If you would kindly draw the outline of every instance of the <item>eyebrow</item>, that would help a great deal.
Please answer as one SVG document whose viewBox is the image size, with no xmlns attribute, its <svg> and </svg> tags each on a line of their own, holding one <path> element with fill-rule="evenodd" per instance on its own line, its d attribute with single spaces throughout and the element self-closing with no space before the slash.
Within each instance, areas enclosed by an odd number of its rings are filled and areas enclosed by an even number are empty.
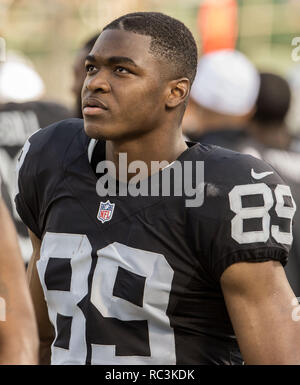
<svg viewBox="0 0 300 385">
<path fill-rule="evenodd" d="M 125 64 L 129 64 L 135 67 L 139 67 L 138 66 L 131 58 L 122 56 L 112 56 L 114 57 L 109 57 L 109 58 L 105 60 L 109 65 L 117 64 L 121 64 L 121 63 Z M 86 61 L 88 61 L 93 63 L 97 62 L 95 55 L 89 54 L 88 56 L 87 54 Z"/>
</svg>

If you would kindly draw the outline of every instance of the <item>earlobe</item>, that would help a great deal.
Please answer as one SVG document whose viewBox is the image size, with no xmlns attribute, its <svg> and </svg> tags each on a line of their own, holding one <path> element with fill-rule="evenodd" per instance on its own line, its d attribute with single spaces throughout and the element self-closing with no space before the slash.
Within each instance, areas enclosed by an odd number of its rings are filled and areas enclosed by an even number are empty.
<svg viewBox="0 0 300 385">
<path fill-rule="evenodd" d="M 186 99 L 189 93 L 190 89 L 190 83 L 189 79 L 185 78 L 181 78 L 181 79 L 174 80 L 170 82 L 169 92 L 167 98 L 166 103 L 166 107 L 169 108 L 174 108 L 183 103 Z"/>
</svg>

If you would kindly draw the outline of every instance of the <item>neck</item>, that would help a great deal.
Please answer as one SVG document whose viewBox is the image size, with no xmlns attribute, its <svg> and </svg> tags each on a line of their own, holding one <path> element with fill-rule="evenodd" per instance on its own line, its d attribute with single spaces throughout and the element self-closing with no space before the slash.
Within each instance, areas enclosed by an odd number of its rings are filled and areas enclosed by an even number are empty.
<svg viewBox="0 0 300 385">
<path fill-rule="evenodd" d="M 175 160 L 188 148 L 183 138 L 181 130 L 177 127 L 173 127 L 170 129 L 153 130 L 140 137 L 114 141 L 106 141 L 106 159 L 113 162 L 115 165 L 117 173 L 117 177 L 119 178 L 119 154 L 121 153 L 126 154 L 127 166 L 126 171 L 130 163 L 136 161 L 142 161 L 147 167 L 147 169 L 142 170 L 138 168 L 141 179 L 154 173 L 166 166 L 166 164 L 159 166 L 153 167 L 153 161 L 160 162 L 167 161 L 169 164 Z M 137 172 L 127 172 L 127 178 L 137 174 Z"/>
</svg>

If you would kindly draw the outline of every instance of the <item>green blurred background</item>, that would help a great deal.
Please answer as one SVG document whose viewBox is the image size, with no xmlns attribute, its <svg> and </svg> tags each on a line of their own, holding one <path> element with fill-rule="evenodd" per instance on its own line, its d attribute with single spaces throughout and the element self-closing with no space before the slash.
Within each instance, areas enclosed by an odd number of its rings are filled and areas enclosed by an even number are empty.
<svg viewBox="0 0 300 385">
<path fill-rule="evenodd" d="M 202 0 L 47 0 L 0 0 L 0 35 L 6 39 L 7 50 L 20 51 L 30 58 L 46 85 L 46 93 L 44 98 L 58 101 L 70 106 L 74 105 L 71 90 L 73 61 L 77 51 L 84 41 L 114 18 L 131 11 L 159 11 L 164 12 L 181 20 L 192 30 L 199 46 L 199 52 L 201 52 L 201 41 L 197 27 L 197 12 Z M 239 28 L 237 48 L 243 52 L 262 70 L 274 71 L 285 76 L 297 64 L 291 59 L 293 37 L 300 36 L 300 0 L 238 0 L 239 8 L 238 12 Z"/>
</svg>

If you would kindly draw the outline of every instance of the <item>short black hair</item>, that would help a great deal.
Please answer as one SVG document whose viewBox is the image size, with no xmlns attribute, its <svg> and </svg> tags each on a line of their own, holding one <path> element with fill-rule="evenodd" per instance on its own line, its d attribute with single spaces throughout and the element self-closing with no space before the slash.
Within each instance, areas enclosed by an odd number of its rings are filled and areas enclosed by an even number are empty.
<svg viewBox="0 0 300 385">
<path fill-rule="evenodd" d="M 290 87 L 287 81 L 282 77 L 276 74 L 264 72 L 260 74 L 260 88 L 259 93 L 256 104 L 256 112 L 253 118 L 255 120 L 264 123 L 283 123 L 289 109 L 291 101 L 291 92 Z"/>
<path fill-rule="evenodd" d="M 189 29 L 180 21 L 164 14 L 157 12 L 137 12 L 124 15 L 104 27 L 102 31 L 113 29 L 119 29 L 151 37 L 150 51 L 153 55 L 165 58 L 174 66 L 176 77 L 187 77 L 192 84 L 196 74 L 197 66 L 197 46 L 193 36 Z"/>
</svg>

